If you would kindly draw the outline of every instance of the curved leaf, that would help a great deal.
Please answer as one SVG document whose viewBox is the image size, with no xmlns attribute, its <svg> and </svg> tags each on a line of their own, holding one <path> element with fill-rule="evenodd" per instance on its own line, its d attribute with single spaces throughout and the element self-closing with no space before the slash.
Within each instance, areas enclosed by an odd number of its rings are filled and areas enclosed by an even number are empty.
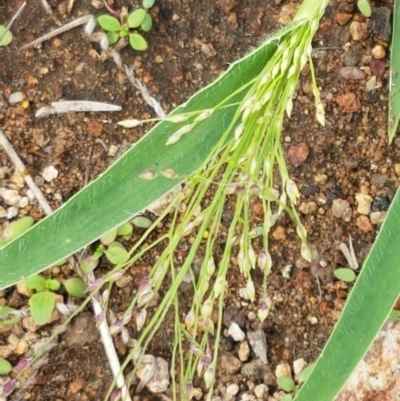
<svg viewBox="0 0 400 401">
<path fill-rule="evenodd" d="M 122 28 L 122 27 L 118 19 L 110 15 L 105 14 L 107 15 L 103 15 L 99 16 L 97 20 L 99 24 L 102 28 L 108 32 L 119 32 Z"/>
<path fill-rule="evenodd" d="M 140 34 L 136 33 L 130 33 L 129 36 L 129 42 L 131 46 L 134 50 L 140 51 L 144 51 L 146 50 L 148 46 L 146 41 Z"/>
<path fill-rule="evenodd" d="M 143 22 L 147 13 L 146 14 L 146 10 L 139 8 L 141 9 L 138 9 L 129 14 L 127 21 L 128 26 L 131 28 L 138 28 Z"/>
<path fill-rule="evenodd" d="M 55 294 L 49 291 L 45 291 L 34 294 L 29 300 L 31 314 L 36 324 L 41 325 L 48 323 L 51 317 L 55 304 Z"/>
</svg>

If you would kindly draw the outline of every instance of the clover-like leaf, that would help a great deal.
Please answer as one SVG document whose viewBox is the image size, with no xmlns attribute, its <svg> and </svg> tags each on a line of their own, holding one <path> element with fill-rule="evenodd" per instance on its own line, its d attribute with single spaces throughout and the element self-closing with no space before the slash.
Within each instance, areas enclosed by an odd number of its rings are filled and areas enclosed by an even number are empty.
<svg viewBox="0 0 400 401">
<path fill-rule="evenodd" d="M 145 17 L 140 27 L 143 31 L 147 32 L 151 30 L 153 23 L 151 15 L 148 13 L 146 13 Z"/>
<path fill-rule="evenodd" d="M 31 314 L 36 324 L 41 325 L 48 323 L 51 317 L 51 315 L 54 309 L 55 303 L 55 293 L 48 291 L 45 291 L 34 294 L 29 300 Z"/>
<path fill-rule="evenodd" d="M 356 279 L 356 275 L 354 271 L 352 269 L 348 268 L 338 268 L 334 270 L 334 274 L 336 278 L 342 281 L 347 282 L 354 282 Z"/>
<path fill-rule="evenodd" d="M 283 376 L 277 378 L 277 383 L 279 388 L 288 393 L 292 392 L 295 388 L 295 384 L 292 378 L 290 377 Z"/>
<path fill-rule="evenodd" d="M 155 0 L 143 0 L 142 3 L 143 8 L 148 9 L 149 9 L 154 6 Z"/>
<path fill-rule="evenodd" d="M 119 36 L 118 32 L 112 32 L 108 31 L 107 33 L 107 37 L 109 42 L 109 45 L 112 45 L 116 43 L 119 39 L 120 35 Z"/>
<path fill-rule="evenodd" d="M 111 246 L 105 252 L 105 254 L 108 260 L 112 263 L 116 265 L 122 264 L 126 262 L 128 260 L 129 256 L 128 252 L 125 249 L 121 244 L 117 243 L 116 243 Z"/>
<path fill-rule="evenodd" d="M 117 228 L 111 230 L 99 239 L 103 245 L 109 246 L 115 239 L 117 235 Z"/>
<path fill-rule="evenodd" d="M 145 9 L 141 8 L 139 8 L 129 14 L 127 21 L 129 28 L 136 28 L 140 27 L 144 20 L 147 13 Z"/>
<path fill-rule="evenodd" d="M 108 32 L 119 32 L 122 28 L 120 23 L 118 19 L 110 15 L 105 14 L 107 15 L 103 15 L 99 16 L 97 20 L 99 24 L 102 28 Z"/>
<path fill-rule="evenodd" d="M 152 225 L 152 221 L 148 218 L 143 216 L 137 216 L 132 219 L 132 224 L 137 227 L 140 228 L 148 228 Z"/>
<path fill-rule="evenodd" d="M 123 236 L 125 240 L 126 239 L 129 239 L 132 233 L 133 229 L 132 223 L 128 222 L 127 222 L 117 228 L 117 234 Z"/>
<path fill-rule="evenodd" d="M 8 375 L 8 373 L 10 373 L 12 369 L 12 365 L 5 359 L 0 357 L 0 376 L 3 375 Z"/>
<path fill-rule="evenodd" d="M 11 31 L 4 26 L 2 25 L 0 25 L 0 46 L 6 46 L 10 44 L 13 38 Z"/>
<path fill-rule="evenodd" d="M 46 282 L 46 288 L 47 288 L 53 291 L 58 291 L 60 287 L 61 284 L 60 283 L 57 279 L 47 279 Z"/>
<path fill-rule="evenodd" d="M 44 290 L 46 287 L 46 280 L 43 276 L 39 275 L 37 275 L 35 276 L 29 277 L 29 278 L 25 280 L 26 284 L 29 289 L 34 290 L 39 292 Z"/>
<path fill-rule="evenodd" d="M 73 277 L 63 282 L 65 288 L 68 293 L 69 294 L 77 298 L 85 298 L 85 292 L 86 288 L 84 283 L 82 279 L 78 277 Z"/>
<path fill-rule="evenodd" d="M 370 0 L 359 0 L 357 3 L 357 5 L 361 13 L 366 17 L 370 17 L 372 13 L 371 7 L 369 1 Z"/>
</svg>

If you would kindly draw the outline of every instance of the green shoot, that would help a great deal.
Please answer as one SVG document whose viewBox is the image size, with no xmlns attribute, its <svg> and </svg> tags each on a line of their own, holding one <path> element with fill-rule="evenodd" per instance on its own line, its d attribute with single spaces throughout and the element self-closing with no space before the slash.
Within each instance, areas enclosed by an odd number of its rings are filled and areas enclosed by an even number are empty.
<svg viewBox="0 0 400 401">
<path fill-rule="evenodd" d="M 107 33 L 110 46 L 114 44 L 121 38 L 128 37 L 130 46 L 135 50 L 139 51 L 143 51 L 147 49 L 148 45 L 145 39 L 137 30 L 140 29 L 145 32 L 150 31 L 153 23 L 152 18 L 148 11 L 154 4 L 155 0 L 144 0 L 142 3 L 142 8 L 138 8 L 127 15 L 120 13 L 112 12 L 120 17 L 119 18 L 109 15 L 103 15 L 98 17 L 98 23 Z"/>
<path fill-rule="evenodd" d="M 362 14 L 366 17 L 370 17 L 372 13 L 371 7 L 369 1 L 370 0 L 358 0 L 357 4 L 358 8 Z"/>
</svg>

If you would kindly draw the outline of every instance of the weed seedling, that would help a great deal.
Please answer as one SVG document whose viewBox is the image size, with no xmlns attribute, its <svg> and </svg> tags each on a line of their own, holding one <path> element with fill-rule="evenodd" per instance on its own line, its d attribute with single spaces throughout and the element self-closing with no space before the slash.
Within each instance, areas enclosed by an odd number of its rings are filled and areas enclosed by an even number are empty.
<svg viewBox="0 0 400 401">
<path fill-rule="evenodd" d="M 107 33 L 110 46 L 114 44 L 121 38 L 128 37 L 130 46 L 135 50 L 140 51 L 146 50 L 148 46 L 147 42 L 144 38 L 138 31 L 138 28 L 145 32 L 151 31 L 152 25 L 152 18 L 148 11 L 154 4 L 156 0 L 142 0 L 142 7 L 137 9 L 126 15 L 124 12 L 119 13 L 112 10 L 107 6 L 108 10 L 120 18 L 110 15 L 103 15 L 98 17 L 98 23 Z"/>
<path fill-rule="evenodd" d="M 37 275 L 27 279 L 26 282 L 27 287 L 35 292 L 29 300 L 30 311 L 35 323 L 42 325 L 49 322 L 56 303 L 56 295 L 55 291 L 59 290 L 61 286 L 61 282 L 57 279 L 47 278 L 41 275 Z M 83 281 L 77 277 L 73 277 L 62 282 L 68 294 L 78 298 L 84 298 L 85 286 Z"/>
<path fill-rule="evenodd" d="M 369 0 L 358 0 L 357 4 L 358 8 L 362 14 L 366 17 L 370 17 L 372 12 L 371 10 L 371 6 L 370 5 Z"/>
<path fill-rule="evenodd" d="M 0 47 L 2 46 L 6 46 L 10 44 L 13 38 L 11 31 L 4 26 L 2 25 L 0 25 Z"/>
</svg>

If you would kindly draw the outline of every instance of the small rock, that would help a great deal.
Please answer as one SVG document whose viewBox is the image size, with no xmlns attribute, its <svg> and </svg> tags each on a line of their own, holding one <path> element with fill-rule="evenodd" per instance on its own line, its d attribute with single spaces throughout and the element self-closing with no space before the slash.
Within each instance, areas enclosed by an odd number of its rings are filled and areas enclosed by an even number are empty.
<svg viewBox="0 0 400 401">
<path fill-rule="evenodd" d="M 379 196 L 375 197 L 371 205 L 371 208 L 372 212 L 379 212 L 388 210 L 389 206 L 390 206 L 390 202 L 388 198 L 384 196 Z"/>
<path fill-rule="evenodd" d="M 373 59 L 375 60 L 371 60 L 370 64 L 370 68 L 372 75 L 377 76 L 375 77 L 380 77 L 384 75 L 386 68 L 387 65 L 385 61 L 381 60 L 377 60 Z"/>
<path fill-rule="evenodd" d="M 298 376 L 307 365 L 307 363 L 303 358 L 299 358 L 293 362 L 293 369 L 295 376 Z"/>
<path fill-rule="evenodd" d="M 12 93 L 9 97 L 9 103 L 13 105 L 22 102 L 24 99 L 24 94 L 21 92 L 14 92 L 16 93 Z"/>
<path fill-rule="evenodd" d="M 116 281 L 116 286 L 120 288 L 124 288 L 130 284 L 133 279 L 132 275 L 124 274 Z"/>
<path fill-rule="evenodd" d="M 8 205 L 13 206 L 17 206 L 21 199 L 21 197 L 17 190 L 9 189 L 3 189 L 0 193 L 0 194 L 3 198 L 5 203 Z"/>
<path fill-rule="evenodd" d="M 8 220 L 10 220 L 17 216 L 19 212 L 18 208 L 14 206 L 12 206 L 7 209 L 7 216 L 6 216 Z"/>
<path fill-rule="evenodd" d="M 289 149 L 287 155 L 289 163 L 296 167 L 302 164 L 307 158 L 309 154 L 310 150 L 309 146 L 304 142 L 302 142 L 297 145 L 293 146 L 292 145 Z"/>
<path fill-rule="evenodd" d="M 370 20 L 371 22 L 371 28 L 372 32 L 378 35 L 384 42 L 389 42 L 391 33 L 391 10 L 387 7 L 374 7 Z"/>
<path fill-rule="evenodd" d="M 302 186 L 300 189 L 301 194 L 305 196 L 306 197 L 308 197 L 312 195 L 318 194 L 320 190 L 318 186 L 314 185 L 309 185 L 311 186 Z"/>
<path fill-rule="evenodd" d="M 111 145 L 108 152 L 108 156 L 113 157 L 115 156 L 119 148 L 119 147 L 115 145 Z"/>
<path fill-rule="evenodd" d="M 247 361 L 250 355 L 250 347 L 247 341 L 242 341 L 244 342 L 241 342 L 239 347 L 238 354 L 239 360 L 243 362 Z"/>
<path fill-rule="evenodd" d="M 336 13 L 334 16 L 334 20 L 340 25 L 342 26 L 349 22 L 351 20 L 352 16 L 352 14 L 346 13 Z"/>
<path fill-rule="evenodd" d="M 13 350 L 12 346 L 8 345 L 0 345 L 0 358 L 4 358 L 5 359 L 9 357 L 12 354 Z"/>
<path fill-rule="evenodd" d="M 154 356 L 150 355 L 145 355 L 136 373 L 137 377 L 141 380 L 145 380 L 144 385 L 153 393 L 158 393 L 166 391 L 169 385 L 169 375 L 168 362 L 160 357 L 155 358 Z M 154 373 L 150 380 L 147 381 L 149 372 L 154 370 Z"/>
<path fill-rule="evenodd" d="M 258 400 L 262 400 L 267 398 L 266 397 L 268 396 L 268 391 L 269 391 L 268 387 L 264 384 L 260 384 L 254 387 L 254 393 Z"/>
<path fill-rule="evenodd" d="M 362 215 L 369 215 L 371 211 L 371 204 L 373 200 L 373 199 L 370 195 L 362 193 L 357 193 L 355 196 L 358 203 L 357 209 L 357 213 L 361 214 Z"/>
<path fill-rule="evenodd" d="M 85 380 L 81 378 L 77 378 L 79 379 L 76 379 L 72 382 L 69 385 L 69 389 L 71 393 L 75 395 L 76 394 L 84 388 L 86 384 Z"/>
<path fill-rule="evenodd" d="M 24 196 L 25 197 L 22 197 L 18 205 L 18 207 L 22 209 L 26 207 L 29 203 L 29 201 L 28 197 Z"/>
<path fill-rule="evenodd" d="M 29 349 L 29 345 L 25 339 L 23 338 L 19 340 L 14 350 L 14 353 L 17 355 L 24 355 Z"/>
<path fill-rule="evenodd" d="M 240 398 L 240 401 L 256 401 L 256 399 L 254 395 L 252 394 L 247 393 L 243 393 Z"/>
<path fill-rule="evenodd" d="M 371 53 L 375 60 L 376 59 L 383 59 L 386 55 L 386 53 L 384 49 L 381 45 L 376 45 L 371 51 Z"/>
<path fill-rule="evenodd" d="M 353 170 L 357 168 L 359 163 L 359 161 L 351 156 L 347 156 L 344 160 L 344 164 L 347 169 L 349 169 Z"/>
<path fill-rule="evenodd" d="M 394 169 L 397 176 L 400 176 L 400 163 L 396 163 L 395 165 L 394 163 Z"/>
<path fill-rule="evenodd" d="M 352 214 L 352 211 L 349 202 L 345 200 L 341 199 L 336 199 L 333 201 L 332 208 L 332 213 L 333 217 L 340 219 L 342 219 L 346 222 L 350 222 Z"/>
<path fill-rule="evenodd" d="M 352 21 L 350 25 L 350 34 L 352 38 L 354 41 L 358 41 L 366 39 L 368 36 L 368 25 L 365 23 L 360 22 L 356 21 Z"/>
<path fill-rule="evenodd" d="M 259 359 L 255 359 L 250 362 L 243 365 L 241 369 L 241 374 L 249 380 L 253 381 L 254 382 L 263 380 L 264 376 L 269 372 L 268 366 L 265 364 Z"/>
<path fill-rule="evenodd" d="M 291 371 L 290 365 L 287 363 L 281 363 L 279 364 L 278 364 L 275 370 L 275 374 L 277 378 L 282 377 L 291 377 L 292 374 Z"/>
<path fill-rule="evenodd" d="M 228 332 L 233 339 L 234 341 L 239 342 L 243 341 L 245 338 L 245 334 L 238 324 L 233 322 L 230 326 L 228 330 Z"/>
<path fill-rule="evenodd" d="M 32 296 L 33 292 L 27 286 L 25 281 L 21 281 L 16 284 L 16 288 L 18 293 L 29 298 Z"/>
<path fill-rule="evenodd" d="M 192 391 L 192 395 L 194 399 L 199 400 L 201 400 L 203 397 L 203 393 L 201 389 L 197 387 L 194 387 Z"/>
<path fill-rule="evenodd" d="M 225 371 L 225 372 L 229 374 L 233 374 L 237 372 L 242 366 L 242 362 L 231 353 L 227 352 L 223 352 L 221 355 L 220 362 L 219 360 L 220 369 Z"/>
<path fill-rule="evenodd" d="M 312 201 L 310 202 L 304 202 L 299 205 L 299 211 L 305 215 L 308 215 L 313 213 L 317 211 L 318 207 L 317 203 Z"/>
<path fill-rule="evenodd" d="M 368 232 L 372 230 L 372 225 L 368 217 L 363 215 L 364 216 L 361 216 L 357 217 L 356 222 L 357 227 L 364 233 Z"/>
<path fill-rule="evenodd" d="M 251 348 L 256 356 L 258 356 L 262 362 L 266 364 L 268 363 L 267 354 L 267 346 L 265 333 L 261 330 L 256 330 L 258 331 L 249 331 L 247 334 L 248 340 L 250 344 Z"/>
<path fill-rule="evenodd" d="M 347 80 L 362 80 L 366 78 L 366 74 L 359 68 L 355 66 L 346 66 L 339 69 L 339 75 L 343 78 Z"/>
<path fill-rule="evenodd" d="M 272 237 L 276 240 L 280 241 L 284 241 L 286 238 L 286 232 L 285 228 L 281 226 L 277 226 L 273 231 L 272 233 Z"/>
<path fill-rule="evenodd" d="M 319 184 L 325 185 L 328 179 L 328 177 L 327 175 L 322 173 L 319 173 L 314 176 L 314 181 Z"/>
<path fill-rule="evenodd" d="M 338 97 L 337 100 L 338 105 L 341 107 L 344 112 L 349 113 L 353 113 L 359 111 L 361 107 L 361 103 L 360 101 L 354 93 L 350 92 L 345 94 Z"/>
<path fill-rule="evenodd" d="M 238 384 L 234 383 L 227 386 L 226 391 L 225 401 L 230 401 L 235 399 L 235 395 L 239 392 L 239 388 Z"/>
<path fill-rule="evenodd" d="M 375 212 L 372 212 L 369 217 L 370 217 L 370 220 L 371 224 L 376 225 L 381 225 L 383 222 L 386 216 L 387 212 L 385 211 L 379 211 Z"/>
<path fill-rule="evenodd" d="M 27 329 L 28 331 L 32 332 L 36 332 L 39 328 L 39 327 L 34 321 L 32 317 L 27 317 L 23 319 L 22 318 L 22 323 L 23 327 Z"/>
<path fill-rule="evenodd" d="M 18 188 L 22 188 L 25 186 L 25 182 L 23 177 L 19 171 L 15 170 L 13 174 L 11 175 L 10 180 L 13 184 L 15 184 Z"/>
<path fill-rule="evenodd" d="M 42 175 L 44 179 L 48 182 L 50 182 L 54 180 L 58 175 L 58 171 L 55 167 L 51 165 L 44 168 Z"/>
<path fill-rule="evenodd" d="M 373 174 L 370 181 L 372 185 L 373 185 L 379 189 L 383 188 L 385 185 L 387 181 L 387 177 L 388 178 L 386 174 Z"/>
</svg>

